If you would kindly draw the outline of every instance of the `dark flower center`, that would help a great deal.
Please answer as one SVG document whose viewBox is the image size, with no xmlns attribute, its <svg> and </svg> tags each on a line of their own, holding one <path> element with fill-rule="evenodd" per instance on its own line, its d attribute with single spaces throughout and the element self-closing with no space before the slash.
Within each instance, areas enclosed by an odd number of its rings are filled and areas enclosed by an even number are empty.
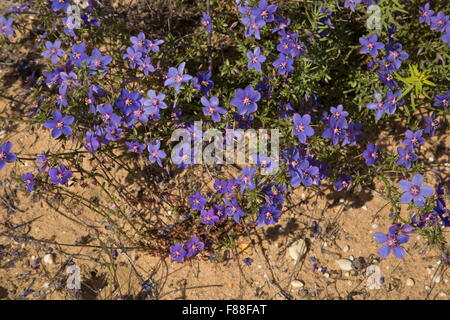
<svg viewBox="0 0 450 320">
<path fill-rule="evenodd" d="M 56 122 L 56 128 L 60 129 L 64 127 L 64 122 L 60 120 Z"/>
<path fill-rule="evenodd" d="M 0 152 L 0 161 L 5 160 L 7 156 L 6 152 Z"/>
<path fill-rule="evenodd" d="M 410 191 L 411 195 L 416 196 L 420 194 L 420 187 L 415 185 L 413 185 L 412 187 L 411 185 Z"/>
<path fill-rule="evenodd" d="M 243 104 L 245 105 L 249 105 L 251 103 L 251 99 L 249 97 L 245 96 L 243 99 Z"/>
</svg>

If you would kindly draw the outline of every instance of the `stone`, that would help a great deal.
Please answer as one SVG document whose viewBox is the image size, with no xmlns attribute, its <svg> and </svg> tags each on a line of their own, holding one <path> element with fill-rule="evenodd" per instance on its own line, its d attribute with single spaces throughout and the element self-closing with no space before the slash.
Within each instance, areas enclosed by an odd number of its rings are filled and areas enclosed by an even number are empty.
<svg viewBox="0 0 450 320">
<path fill-rule="evenodd" d="M 304 282 L 300 280 L 293 280 L 291 283 L 292 287 L 296 288 L 300 288 L 304 286 Z"/>
<path fill-rule="evenodd" d="M 436 283 L 440 283 L 441 281 L 441 275 L 439 274 L 437 274 L 433 276 L 432 281 Z"/>
<path fill-rule="evenodd" d="M 293 260 L 297 260 L 300 258 L 305 254 L 307 250 L 307 246 L 305 240 L 301 239 L 300 239 L 296 241 L 288 248 L 288 251 L 290 255 Z"/>
<path fill-rule="evenodd" d="M 350 260 L 346 259 L 340 259 L 335 261 L 339 266 L 342 271 L 351 271 L 353 269 L 352 266 L 352 262 Z"/>
<path fill-rule="evenodd" d="M 54 255 L 52 254 L 46 254 L 43 258 L 44 263 L 49 264 L 54 264 Z"/>
<path fill-rule="evenodd" d="M 366 285 L 367 289 L 372 290 L 377 290 L 381 288 L 382 281 L 381 278 L 381 269 L 376 265 L 371 265 L 367 268 L 366 272 L 367 280 Z"/>
<path fill-rule="evenodd" d="M 411 278 L 408 278 L 406 281 L 406 285 L 411 287 L 415 285 L 415 281 Z"/>
<path fill-rule="evenodd" d="M 347 244 L 345 247 L 344 245 L 343 252 L 347 252 L 351 249 L 350 248 Z"/>
</svg>

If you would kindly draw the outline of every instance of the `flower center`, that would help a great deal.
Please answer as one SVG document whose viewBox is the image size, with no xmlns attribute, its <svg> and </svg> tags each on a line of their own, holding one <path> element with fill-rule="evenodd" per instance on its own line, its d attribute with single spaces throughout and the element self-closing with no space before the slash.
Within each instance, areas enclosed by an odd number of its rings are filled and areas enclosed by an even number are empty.
<svg viewBox="0 0 450 320">
<path fill-rule="evenodd" d="M 243 98 L 243 104 L 245 105 L 249 105 L 251 103 L 251 99 L 250 98 L 246 96 L 246 97 Z"/>
<path fill-rule="evenodd" d="M 56 122 L 56 128 L 60 129 L 64 127 L 64 125 L 63 121 L 60 120 Z"/>
<path fill-rule="evenodd" d="M 412 187 L 411 185 L 410 192 L 413 196 L 416 196 L 420 194 L 420 187 L 415 185 L 413 185 Z"/>
<path fill-rule="evenodd" d="M 7 156 L 6 152 L 0 152 L 0 161 L 5 160 Z"/>
</svg>

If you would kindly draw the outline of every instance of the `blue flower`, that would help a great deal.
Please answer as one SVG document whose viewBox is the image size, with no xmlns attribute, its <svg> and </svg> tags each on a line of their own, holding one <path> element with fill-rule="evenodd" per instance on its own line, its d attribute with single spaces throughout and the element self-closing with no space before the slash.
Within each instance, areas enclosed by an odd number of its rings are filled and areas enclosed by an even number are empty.
<svg viewBox="0 0 450 320">
<path fill-rule="evenodd" d="M 60 163 L 57 167 L 51 168 L 49 169 L 48 174 L 50 177 L 50 182 L 54 184 L 58 184 L 65 185 L 72 176 L 72 172 L 70 170 L 66 170 L 66 169 L 65 165 L 61 164 Z"/>
<path fill-rule="evenodd" d="M 63 116 L 60 111 L 56 110 L 55 110 L 52 115 L 53 116 L 53 120 L 49 120 L 45 122 L 44 121 L 44 126 L 49 129 L 53 129 L 51 134 L 54 139 L 58 138 L 62 135 L 64 135 L 68 136 L 72 135 L 72 130 L 70 126 L 74 121 L 74 117 L 72 116 Z"/>
<path fill-rule="evenodd" d="M 6 163 L 11 163 L 15 161 L 17 157 L 16 156 L 15 154 L 10 151 L 12 147 L 12 142 L 7 141 L 9 142 L 7 142 L 0 146 L 0 170 L 2 170 L 6 165 Z"/>
<path fill-rule="evenodd" d="M 184 73 L 185 63 L 186 62 L 182 62 L 178 67 L 178 68 L 171 67 L 168 72 L 167 74 L 167 78 L 164 83 L 164 86 L 169 86 L 174 88 L 177 94 L 180 90 L 180 88 L 182 84 L 191 80 L 192 76 L 189 75 Z"/>
<path fill-rule="evenodd" d="M 204 249 L 204 243 L 200 241 L 199 241 L 198 237 L 194 236 L 188 241 L 184 243 L 184 247 L 187 249 L 187 253 L 186 256 L 188 257 L 192 257 L 197 255 L 200 251 Z"/>
<path fill-rule="evenodd" d="M 286 75 L 294 71 L 293 62 L 294 62 L 292 58 L 287 57 L 287 56 L 281 53 L 280 53 L 278 57 L 278 59 L 273 62 L 273 66 L 277 68 L 279 74 L 282 75 Z"/>
<path fill-rule="evenodd" d="M 256 220 L 257 227 L 258 226 L 264 226 L 273 224 L 277 223 L 279 218 L 281 215 L 281 211 L 278 207 L 267 204 L 265 205 L 259 209 L 259 214 Z"/>
<path fill-rule="evenodd" d="M 240 218 L 245 216 L 245 214 L 242 210 L 238 204 L 237 200 L 234 198 L 233 198 L 230 200 L 226 198 L 223 199 L 223 200 L 226 206 L 226 207 L 225 211 L 228 216 L 233 216 L 234 219 L 236 223 L 239 223 L 240 219 Z"/>
<path fill-rule="evenodd" d="M 65 51 L 60 48 L 61 44 L 61 40 L 57 40 L 53 43 L 47 40 L 45 44 L 47 49 L 48 50 L 44 51 L 43 56 L 46 58 L 51 58 L 51 60 L 53 64 L 57 64 L 59 59 L 59 57 L 61 57 L 65 55 Z"/>
<path fill-rule="evenodd" d="M 202 12 L 202 18 L 201 23 L 206 29 L 208 33 L 211 33 L 212 31 L 212 18 L 209 16 L 204 12 Z"/>
<path fill-rule="evenodd" d="M 256 168 L 243 167 L 242 175 L 238 176 L 238 182 L 240 185 L 240 191 L 242 194 L 247 187 L 250 191 L 255 189 L 254 175 L 256 171 Z"/>
<path fill-rule="evenodd" d="M 180 263 L 182 263 L 184 260 L 185 255 L 186 257 L 186 250 L 184 249 L 182 244 L 178 243 L 170 247 L 170 252 L 172 260 L 174 260 Z"/>
<path fill-rule="evenodd" d="M 413 175 L 412 182 L 405 180 L 400 180 L 399 185 L 400 189 L 404 192 L 401 197 L 401 202 L 405 204 L 410 203 L 412 200 L 416 206 L 421 207 L 425 206 L 425 197 L 429 197 L 433 195 L 433 189 L 429 186 L 422 186 L 423 182 L 423 176 L 419 174 Z"/>
<path fill-rule="evenodd" d="M 410 145 L 405 148 L 398 147 L 397 149 L 398 155 L 399 153 L 399 158 L 396 163 L 399 165 L 404 165 L 405 168 L 410 169 L 411 167 L 412 162 L 416 161 L 418 158 L 417 153 L 416 155 L 413 151 L 413 147 Z"/>
<path fill-rule="evenodd" d="M 293 117 L 294 126 L 293 127 L 294 134 L 297 136 L 298 140 L 302 143 L 306 143 L 307 136 L 308 137 L 313 136 L 314 132 L 313 128 L 309 125 L 311 120 L 311 118 L 308 114 L 301 116 L 297 113 L 295 113 Z"/>
<path fill-rule="evenodd" d="M 380 149 L 373 144 L 371 143 L 369 143 L 367 148 L 362 154 L 363 158 L 367 161 L 365 161 L 368 166 L 371 166 L 378 162 L 378 161 L 380 157 Z"/>
<path fill-rule="evenodd" d="M 259 47 L 256 47 L 253 52 L 248 51 L 247 54 L 246 54 L 249 61 L 248 61 L 247 65 L 248 69 L 254 69 L 259 72 L 261 72 L 261 63 L 263 63 L 266 59 L 267 58 L 263 55 L 262 55 Z"/>
<path fill-rule="evenodd" d="M 162 167 L 161 159 L 163 159 L 166 157 L 166 153 L 162 150 L 160 150 L 160 141 L 158 140 L 152 144 L 147 147 L 148 153 L 149 151 L 149 155 L 148 157 L 151 163 L 157 162 L 160 167 Z"/>
<path fill-rule="evenodd" d="M 260 100 L 261 96 L 259 92 L 254 90 L 253 86 L 248 86 L 244 89 L 237 89 L 235 96 L 231 101 L 232 105 L 238 108 L 238 115 L 247 115 L 251 113 L 256 111 L 258 107 L 256 102 Z"/>
<path fill-rule="evenodd" d="M 22 179 L 24 182 L 26 186 L 28 192 L 32 192 L 34 188 L 35 185 L 34 176 L 30 171 L 30 173 L 26 173 L 22 175 Z"/>
<path fill-rule="evenodd" d="M 226 110 L 220 107 L 219 106 L 219 100 L 215 95 L 208 100 L 205 96 L 201 98 L 201 102 L 204 107 L 202 109 L 203 113 L 207 116 L 211 116 L 212 120 L 215 122 L 220 122 L 221 118 L 220 114 L 226 114 L 227 112 Z"/>
<path fill-rule="evenodd" d="M 409 236 L 402 234 L 398 235 L 398 229 L 396 225 L 392 225 L 394 226 L 390 227 L 388 233 L 386 234 L 378 232 L 374 234 L 375 240 L 379 243 L 386 243 L 381 247 L 379 249 L 379 253 L 380 257 L 384 258 L 388 257 L 392 249 L 395 256 L 400 259 L 404 258 L 406 252 L 404 248 L 400 245 L 405 243 L 409 241 Z"/>
<path fill-rule="evenodd" d="M 193 210 L 199 210 L 199 211 L 203 210 L 205 205 L 207 202 L 207 200 L 198 192 L 197 192 L 193 195 L 195 196 L 189 197 L 189 199 L 188 200 L 190 204 L 190 208 Z"/>
<path fill-rule="evenodd" d="M 384 49 L 385 45 L 383 43 L 379 42 L 378 41 L 378 37 L 375 33 L 368 38 L 364 38 L 364 37 L 359 38 L 359 41 L 362 46 L 360 50 L 360 54 L 365 54 L 369 53 L 371 56 L 376 57 L 378 54 L 378 50 L 380 50 Z"/>
</svg>

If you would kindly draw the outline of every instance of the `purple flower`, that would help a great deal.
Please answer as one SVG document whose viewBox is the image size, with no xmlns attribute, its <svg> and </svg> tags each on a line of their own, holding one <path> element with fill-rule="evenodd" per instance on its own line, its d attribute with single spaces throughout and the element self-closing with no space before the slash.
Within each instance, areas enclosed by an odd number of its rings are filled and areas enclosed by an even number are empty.
<svg viewBox="0 0 450 320">
<path fill-rule="evenodd" d="M 193 78 L 193 82 L 194 88 L 200 91 L 205 95 L 207 95 L 210 90 L 214 87 L 214 83 L 211 79 L 211 72 L 209 71 L 207 72 L 199 72 L 197 76 L 198 77 Z"/>
<path fill-rule="evenodd" d="M 4 16 L 0 17 L 0 34 L 2 34 L 8 41 L 10 36 L 15 36 L 15 32 L 12 27 L 13 21 L 13 19 L 11 18 L 6 19 Z"/>
<path fill-rule="evenodd" d="M 100 137 L 98 137 L 95 133 L 90 130 L 86 132 L 86 140 L 85 147 L 89 152 L 94 153 L 100 146 Z"/>
<path fill-rule="evenodd" d="M 136 36 L 132 36 L 130 39 L 130 40 L 133 45 L 133 49 L 145 55 L 146 54 L 150 51 L 150 41 L 146 39 L 145 34 L 142 32 L 140 32 L 136 38 Z"/>
<path fill-rule="evenodd" d="M 385 57 L 386 61 L 390 62 L 395 66 L 395 70 L 396 70 L 400 69 L 401 63 L 401 61 L 406 60 L 409 58 L 409 54 L 404 51 L 403 50 L 401 43 L 397 43 L 393 42 L 395 43 L 389 43 L 389 44 L 386 48 L 389 54 Z"/>
<path fill-rule="evenodd" d="M 184 262 L 184 258 L 186 255 L 186 250 L 184 249 L 182 244 L 178 243 L 170 247 L 170 252 L 172 260 L 174 260 L 180 263 Z"/>
<path fill-rule="evenodd" d="M 25 184 L 28 191 L 28 192 L 32 192 L 35 185 L 34 176 L 31 172 L 30 173 L 26 173 L 22 175 L 22 178 Z"/>
<path fill-rule="evenodd" d="M 266 205 L 260 208 L 258 218 L 257 216 L 256 222 L 257 226 L 264 226 L 277 223 L 279 218 L 281 215 L 281 211 L 278 207 L 266 204 Z"/>
<path fill-rule="evenodd" d="M 282 75 L 286 75 L 294 71 L 293 62 L 294 62 L 292 58 L 287 57 L 287 56 L 281 53 L 280 53 L 278 57 L 278 59 L 273 62 L 273 66 L 277 68 L 279 74 Z"/>
<path fill-rule="evenodd" d="M 444 94 L 437 94 L 435 97 L 434 106 L 441 106 L 445 108 L 446 108 L 450 106 L 450 91 Z"/>
<path fill-rule="evenodd" d="M 202 12 L 202 18 L 201 23 L 206 29 L 208 33 L 211 33 L 212 31 L 212 18 L 209 16 L 204 12 Z"/>
<path fill-rule="evenodd" d="M 424 22 L 429 25 L 431 25 L 431 18 L 434 14 L 434 10 L 430 10 L 430 4 L 428 3 L 427 2 L 423 8 L 419 8 L 419 13 L 420 15 L 419 20 L 421 23 L 425 23 Z"/>
<path fill-rule="evenodd" d="M 337 119 L 346 118 L 349 114 L 348 112 L 343 109 L 343 105 L 341 104 L 335 107 L 331 107 L 330 110 L 331 116 Z"/>
<path fill-rule="evenodd" d="M 397 149 L 398 155 L 399 153 L 399 158 L 396 163 L 399 165 L 404 165 L 405 168 L 410 169 L 411 167 L 412 162 L 415 162 L 418 158 L 417 153 L 416 155 L 413 151 L 413 147 L 410 145 L 405 148 L 398 147 Z"/>
<path fill-rule="evenodd" d="M 125 142 L 125 144 L 128 148 L 128 151 L 131 152 L 139 154 L 143 154 L 142 153 L 145 149 L 146 148 L 145 145 L 140 144 L 138 141 L 135 141 L 131 142 Z"/>
<path fill-rule="evenodd" d="M 376 92 L 374 95 L 376 102 L 372 102 L 367 104 L 366 107 L 370 110 L 374 110 L 376 111 L 375 115 L 375 119 L 376 121 L 380 120 L 385 110 L 383 105 L 382 96 L 380 93 Z"/>
<path fill-rule="evenodd" d="M 203 210 L 207 201 L 199 192 L 195 192 L 194 196 L 188 198 L 188 200 L 190 204 L 190 208 L 193 210 L 199 210 L 199 211 Z"/>
<path fill-rule="evenodd" d="M 252 13 L 253 15 L 261 17 L 264 21 L 268 22 L 272 22 L 275 20 L 274 13 L 275 13 L 277 9 L 277 5 L 273 4 L 269 5 L 267 1 L 268 0 L 260 0 L 258 4 L 258 7 L 252 9 Z"/>
<path fill-rule="evenodd" d="M 407 204 L 414 200 L 414 204 L 419 207 L 423 207 L 425 204 L 425 197 L 429 197 L 433 195 L 433 189 L 429 186 L 422 186 L 423 182 L 423 176 L 419 174 L 415 174 L 412 179 L 412 183 L 406 180 L 400 180 L 399 185 L 400 189 L 404 192 L 400 199 L 402 203 Z"/>
<path fill-rule="evenodd" d="M 368 166 L 371 166 L 378 162 L 378 161 L 380 157 L 380 149 L 373 144 L 371 143 L 369 143 L 367 148 L 362 154 L 363 158 L 367 161 L 365 161 Z"/>
<path fill-rule="evenodd" d="M 359 38 L 359 41 L 362 46 L 363 47 L 359 50 L 361 54 L 365 54 L 369 53 L 371 56 L 376 57 L 378 54 L 378 50 L 380 50 L 384 49 L 385 45 L 381 42 L 377 42 L 378 38 L 378 37 L 375 33 L 368 38 L 362 38 L 364 37 Z"/>
<path fill-rule="evenodd" d="M 200 251 L 204 249 L 204 243 L 200 241 L 199 241 L 198 237 L 194 236 L 189 241 L 185 242 L 184 246 L 187 250 L 187 257 L 192 257 L 197 255 Z"/>
<path fill-rule="evenodd" d="M 151 163 L 153 163 L 157 162 L 160 167 L 162 167 L 162 164 L 161 159 L 163 159 L 166 157 L 166 153 L 162 150 L 160 150 L 160 141 L 158 140 L 152 144 L 147 147 L 148 153 L 149 151 L 149 155 L 148 157 Z"/>
<path fill-rule="evenodd" d="M 147 76 L 150 72 L 154 72 L 155 70 L 155 69 L 151 63 L 151 61 L 150 57 L 146 57 L 139 60 L 138 61 L 138 66 L 141 71 Z"/>
<path fill-rule="evenodd" d="M 416 148 L 418 147 L 425 142 L 425 140 L 422 136 L 423 130 L 418 130 L 414 132 L 410 130 L 407 130 L 405 134 L 406 135 L 406 139 L 401 142 L 406 146 L 410 146 L 414 148 Z"/>
<path fill-rule="evenodd" d="M 379 243 L 386 243 L 381 247 L 379 249 L 379 253 L 380 257 L 385 258 L 389 256 L 391 249 L 396 257 L 400 259 L 404 258 L 406 252 L 404 248 L 400 245 L 405 243 L 409 241 L 409 236 L 401 234 L 397 234 L 397 228 L 390 227 L 387 234 L 382 233 L 378 232 L 374 234 L 375 240 Z"/>
<path fill-rule="evenodd" d="M 353 181 L 350 177 L 346 175 L 342 175 L 335 183 L 334 181 L 334 187 L 335 185 L 337 192 L 341 191 L 345 189 L 348 191 L 350 189 L 352 181 Z"/>
<path fill-rule="evenodd" d="M 388 91 L 386 95 L 386 99 L 384 103 L 383 104 L 383 109 L 384 107 L 386 113 L 390 114 L 394 114 L 396 110 L 397 107 L 403 105 L 404 101 L 403 99 L 399 100 L 400 95 L 402 94 L 402 90 L 399 90 L 395 92 L 395 93 L 391 91 Z"/>
<path fill-rule="evenodd" d="M 435 130 L 439 128 L 440 127 L 440 123 L 439 120 L 436 119 L 436 114 L 433 112 L 430 117 L 424 117 L 425 125 L 424 133 L 425 133 L 431 136 L 434 136 L 435 132 Z"/>
<path fill-rule="evenodd" d="M 149 106 L 154 107 L 160 109 L 166 109 L 167 105 L 164 101 L 166 94 L 162 93 L 157 94 L 154 90 L 149 90 L 147 94 L 148 99 L 142 99 L 141 101 L 144 106 Z"/>
<path fill-rule="evenodd" d="M 201 98 L 201 103 L 202 103 L 204 107 L 202 109 L 203 113 L 207 116 L 211 116 L 212 120 L 215 122 L 220 122 L 221 120 L 220 114 L 226 114 L 227 112 L 226 110 L 220 107 L 219 106 L 219 100 L 215 95 L 208 100 L 205 96 Z"/>
<path fill-rule="evenodd" d="M 242 175 L 238 176 L 238 181 L 240 185 L 240 191 L 242 194 L 247 187 L 250 191 L 255 189 L 254 175 L 256 171 L 256 168 L 250 168 L 246 166 L 246 167 L 243 168 Z"/>
<path fill-rule="evenodd" d="M 235 96 L 231 101 L 232 105 L 238 108 L 238 115 L 247 115 L 251 113 L 256 111 L 258 107 L 256 102 L 260 100 L 261 96 L 259 92 L 254 90 L 253 86 L 248 86 L 244 89 L 237 89 Z"/>
<path fill-rule="evenodd" d="M 51 134 L 54 139 L 58 138 L 62 135 L 64 135 L 68 136 L 72 135 L 72 130 L 70 126 L 73 122 L 75 117 L 71 116 L 63 116 L 60 111 L 56 110 L 55 110 L 52 115 L 53 116 L 53 120 L 48 120 L 44 122 L 44 126 L 49 129 L 53 129 Z"/>
<path fill-rule="evenodd" d="M 159 50 L 159 45 L 163 44 L 164 42 L 164 40 L 153 40 L 155 41 L 150 41 L 149 46 L 150 51 L 154 52 L 158 52 Z"/>
<path fill-rule="evenodd" d="M 6 163 L 11 163 L 15 161 L 17 157 L 16 156 L 14 153 L 10 152 L 11 149 L 13 144 L 9 141 L 0 146 L 0 170 L 2 170 L 6 165 Z"/>
<path fill-rule="evenodd" d="M 48 165 L 48 160 L 45 152 L 42 152 L 41 155 L 36 157 L 36 162 L 38 165 L 38 167 L 39 171 L 43 172 L 47 170 L 46 169 Z"/>
<path fill-rule="evenodd" d="M 61 49 L 60 48 L 61 44 L 61 40 L 57 40 L 53 43 L 47 40 L 45 44 L 47 49 L 48 50 L 44 51 L 43 56 L 46 58 L 51 58 L 51 60 L 53 64 L 57 64 L 59 59 L 59 57 L 61 57 L 65 55 L 65 51 Z"/>
<path fill-rule="evenodd" d="M 130 68 L 135 68 L 140 60 L 142 56 L 142 52 L 138 51 L 131 47 L 128 47 L 127 49 L 127 53 L 123 55 L 123 59 L 128 61 Z"/>
<path fill-rule="evenodd" d="M 91 57 L 89 57 L 88 62 L 90 69 L 93 70 L 90 74 L 92 75 L 96 74 L 93 71 L 100 71 L 107 72 L 108 69 L 107 66 L 112 60 L 113 59 L 109 56 L 102 56 L 101 52 L 96 47 L 92 52 Z"/>
<path fill-rule="evenodd" d="M 311 118 L 308 114 L 301 116 L 297 113 L 295 113 L 293 117 L 293 123 L 294 121 L 293 129 L 294 133 L 297 137 L 300 142 L 302 143 L 306 143 L 307 137 L 313 136 L 314 135 L 314 131 L 312 127 L 310 126 Z"/>
<path fill-rule="evenodd" d="M 167 78 L 164 83 L 164 86 L 169 86 L 174 88 L 177 94 L 180 90 L 180 86 L 181 88 L 182 83 L 190 81 L 193 77 L 187 74 L 184 74 L 185 62 L 182 62 L 178 67 L 178 68 L 171 67 L 168 72 L 167 74 Z"/>
<path fill-rule="evenodd" d="M 54 184 L 58 184 L 65 185 L 72 176 L 72 172 L 70 170 L 66 170 L 66 168 L 64 164 L 60 164 L 56 166 L 58 167 L 51 168 L 49 169 L 48 174 L 50 177 L 50 182 Z"/>
<path fill-rule="evenodd" d="M 217 223 L 218 223 L 220 219 L 219 216 L 216 215 L 214 209 L 210 209 L 208 210 L 202 210 L 201 213 L 201 223 L 205 224 L 209 226 L 213 226 Z"/>
<path fill-rule="evenodd" d="M 252 34 L 258 40 L 260 40 L 260 29 L 265 26 L 265 22 L 262 18 L 258 17 L 253 16 L 255 15 L 251 15 L 242 19 L 242 23 L 246 26 L 245 35 L 246 38 L 251 36 Z"/>
<path fill-rule="evenodd" d="M 121 117 L 115 114 L 112 105 L 108 103 L 103 106 L 99 105 L 97 106 L 97 110 L 101 115 L 102 120 L 106 123 L 111 124 L 119 124 L 121 119 Z"/>
<path fill-rule="evenodd" d="M 333 145 L 336 145 L 339 141 L 339 140 L 344 138 L 346 130 L 348 127 L 346 119 L 344 118 L 337 119 L 333 117 L 331 117 L 329 121 L 328 128 L 325 129 L 322 135 L 323 138 L 330 139 L 332 140 Z"/>
<path fill-rule="evenodd" d="M 226 206 L 226 207 L 225 211 L 228 216 L 233 216 L 234 219 L 236 223 L 239 223 L 240 219 L 240 218 L 245 216 L 245 214 L 242 210 L 238 204 L 237 200 L 234 198 L 233 198 L 230 200 L 226 198 L 223 199 L 223 200 Z"/>
<path fill-rule="evenodd" d="M 362 0 L 345 0 L 344 7 L 346 8 L 350 8 L 353 13 L 355 10 L 356 5 L 362 2 L 360 1 Z"/>
<path fill-rule="evenodd" d="M 445 15 L 445 13 L 441 11 L 439 11 L 436 15 L 431 17 L 431 25 L 430 29 L 432 30 L 436 30 L 441 32 L 445 32 L 446 27 L 449 22 L 449 16 Z"/>
<path fill-rule="evenodd" d="M 263 63 L 266 59 L 267 58 L 263 55 L 262 55 L 259 47 L 256 47 L 253 52 L 248 51 L 247 54 L 246 54 L 249 61 L 248 61 L 247 65 L 248 69 L 254 69 L 259 72 L 261 72 L 261 63 Z"/>
<path fill-rule="evenodd" d="M 66 11 L 70 5 L 71 0 L 51 0 L 52 2 L 52 10 L 55 12 L 62 10 L 60 11 Z"/>
<path fill-rule="evenodd" d="M 86 43 L 83 42 L 79 44 L 74 44 L 72 47 L 70 57 L 70 61 L 77 67 L 81 67 L 83 63 L 87 61 L 88 60 L 88 56 L 85 52 L 86 48 Z"/>
<path fill-rule="evenodd" d="M 291 21 L 290 19 L 284 19 L 283 17 L 279 16 L 277 16 L 275 20 L 276 26 L 272 31 L 272 33 L 279 32 L 285 30 L 286 27 L 290 25 Z"/>
<path fill-rule="evenodd" d="M 142 98 L 138 91 L 130 92 L 125 89 L 122 89 L 121 94 L 118 100 L 115 101 L 115 105 L 121 110 L 124 115 L 128 116 L 141 107 L 141 102 L 140 102 Z"/>
</svg>

